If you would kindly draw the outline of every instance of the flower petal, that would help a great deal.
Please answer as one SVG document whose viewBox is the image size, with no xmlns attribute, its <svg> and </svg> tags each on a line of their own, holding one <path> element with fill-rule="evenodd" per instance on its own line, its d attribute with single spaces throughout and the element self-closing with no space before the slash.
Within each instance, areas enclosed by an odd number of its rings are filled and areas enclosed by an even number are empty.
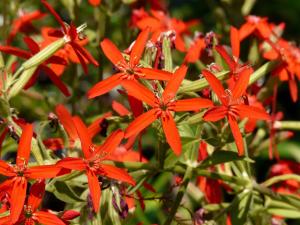
<svg viewBox="0 0 300 225">
<path fill-rule="evenodd" d="M 76 117 L 73 118 L 74 123 L 77 130 L 77 132 L 81 142 L 81 147 L 85 158 L 88 159 L 91 153 L 90 150 L 91 145 L 92 147 L 92 141 L 88 131 L 88 129 L 80 118 L 76 116 Z"/>
<path fill-rule="evenodd" d="M 35 218 L 34 220 L 40 224 L 49 225 L 65 225 L 65 222 L 64 222 L 55 215 L 51 213 L 43 211 L 39 211 L 34 213 L 33 216 Z"/>
<path fill-rule="evenodd" d="M 30 51 L 34 54 L 38 53 L 40 50 L 40 48 L 38 44 L 31 38 L 27 36 L 26 35 L 23 39 L 27 46 Z"/>
<path fill-rule="evenodd" d="M 77 132 L 75 125 L 73 121 L 72 116 L 69 112 L 66 107 L 61 104 L 60 104 L 56 106 L 55 111 L 61 124 L 62 124 L 65 130 L 69 136 L 69 138 L 73 141 L 74 141 L 79 138 Z"/>
<path fill-rule="evenodd" d="M 124 133 L 121 129 L 117 129 L 119 130 L 114 131 L 97 150 L 93 155 L 100 153 L 101 154 L 103 153 L 108 154 L 114 152 L 121 142 L 124 137 Z"/>
<path fill-rule="evenodd" d="M 228 121 L 234 138 L 235 140 L 236 145 L 238 150 L 238 153 L 240 156 L 244 154 L 244 147 L 243 138 L 241 134 L 240 129 L 237 122 L 235 118 L 229 115 L 228 117 Z"/>
<path fill-rule="evenodd" d="M 236 66 L 236 62 L 233 59 L 227 52 L 223 46 L 219 45 L 218 45 L 216 46 L 215 47 L 216 51 L 220 54 L 222 58 L 223 58 L 230 69 L 232 71 L 234 71 Z"/>
<path fill-rule="evenodd" d="M 55 177 L 61 172 L 62 168 L 56 165 L 40 165 L 42 166 L 37 166 L 31 167 L 27 169 L 25 174 L 30 178 L 33 179 L 44 179 L 51 178 Z"/>
<path fill-rule="evenodd" d="M 52 69 L 47 66 L 42 66 L 42 69 L 52 82 L 66 97 L 69 97 L 71 95 L 67 87 L 61 80 L 58 75 L 56 75 Z"/>
<path fill-rule="evenodd" d="M 26 196 L 27 180 L 24 178 L 26 177 L 18 177 L 14 179 L 10 202 L 11 206 L 10 211 L 10 217 L 11 221 L 13 224 L 17 222 L 21 213 L 23 209 Z"/>
<path fill-rule="evenodd" d="M 27 51 L 19 49 L 15 47 L 7 46 L 0 46 L 0 51 L 8 54 L 14 55 L 21 58 L 26 59 L 30 58 L 31 57 L 31 53 L 27 52 Z"/>
<path fill-rule="evenodd" d="M 239 98 L 240 97 L 245 94 L 249 81 L 251 73 L 252 75 L 253 70 L 251 67 L 245 66 L 239 74 L 238 79 L 235 84 L 233 89 L 232 90 L 232 98 L 235 99 Z"/>
<path fill-rule="evenodd" d="M 142 72 L 144 76 L 142 78 L 153 80 L 169 80 L 173 78 L 173 74 L 167 71 L 159 70 L 160 69 L 144 68 L 140 68 L 140 72 Z"/>
<path fill-rule="evenodd" d="M 172 99 L 175 97 L 178 90 L 186 74 L 187 70 L 188 69 L 186 65 L 183 65 L 177 69 L 174 74 L 172 79 L 168 82 L 166 87 L 163 93 L 163 97 L 166 101 L 168 99 Z"/>
<path fill-rule="evenodd" d="M 42 181 L 38 181 L 33 184 L 30 189 L 30 194 L 28 198 L 27 205 L 31 207 L 32 211 L 36 211 L 36 210 L 39 206 L 42 200 L 45 190 L 45 180 L 40 180 Z"/>
<path fill-rule="evenodd" d="M 197 111 L 203 108 L 206 108 L 214 106 L 212 101 L 208 99 L 196 98 L 190 98 L 192 99 L 177 100 L 174 104 L 174 111 Z"/>
<path fill-rule="evenodd" d="M 86 169 L 86 163 L 82 160 L 84 159 L 78 158 L 67 157 L 57 162 L 56 165 L 60 167 L 68 169 L 81 171 Z"/>
<path fill-rule="evenodd" d="M 122 63 L 126 63 L 125 59 L 124 58 L 118 48 L 108 39 L 104 39 L 100 44 L 101 47 L 105 55 L 114 65 L 118 67 L 119 64 Z"/>
<path fill-rule="evenodd" d="M 41 0 L 42 3 L 55 18 L 59 24 L 60 24 L 63 29 L 64 33 L 68 33 L 67 30 L 66 26 L 65 26 L 64 22 L 61 18 L 56 12 L 50 4 L 45 0 Z"/>
<path fill-rule="evenodd" d="M 7 176 L 14 176 L 15 174 L 13 170 L 13 167 L 9 164 L 3 160 L 0 159 L 0 174 Z"/>
<path fill-rule="evenodd" d="M 116 112 L 121 116 L 125 116 L 130 114 L 130 111 L 124 106 L 120 103 L 114 100 L 112 103 L 112 107 L 115 112 Z"/>
<path fill-rule="evenodd" d="M 111 165 L 101 164 L 101 168 L 99 172 L 99 174 L 104 175 L 107 177 L 114 179 L 118 181 L 120 181 L 128 183 L 132 185 L 135 185 L 135 182 L 133 178 L 124 170 Z"/>
<path fill-rule="evenodd" d="M 77 51 L 79 51 L 81 55 L 91 63 L 96 66 L 99 66 L 99 64 L 96 59 L 94 59 L 92 55 L 84 48 L 78 44 L 78 43 L 74 41 L 72 44 L 73 48 L 75 47 Z"/>
<path fill-rule="evenodd" d="M 147 28 L 141 32 L 138 36 L 132 48 L 130 56 L 130 60 L 129 62 L 132 68 L 138 64 L 141 57 L 144 51 L 146 43 L 148 39 L 150 30 L 151 29 Z"/>
<path fill-rule="evenodd" d="M 270 117 L 268 113 L 263 109 L 253 106 L 245 105 L 241 104 L 241 105 L 234 106 L 238 109 L 238 113 L 240 117 L 245 118 L 249 118 L 265 120 L 270 120 Z"/>
<path fill-rule="evenodd" d="M 225 106 L 218 106 L 214 107 L 206 111 L 203 117 L 203 118 L 205 121 L 209 121 L 214 122 L 224 118 L 227 114 L 228 110 Z"/>
<path fill-rule="evenodd" d="M 21 134 L 20 141 L 18 147 L 17 153 L 16 164 L 20 166 L 24 166 L 25 163 L 27 165 L 29 159 L 31 147 L 31 142 L 33 134 L 33 125 L 31 124 L 26 124 L 22 131 L 22 136 Z"/>
<path fill-rule="evenodd" d="M 126 129 L 125 132 L 125 138 L 127 138 L 133 135 L 136 135 L 157 119 L 156 113 L 156 109 L 152 109 L 147 112 L 142 114 L 138 117 L 132 122 L 129 125 Z"/>
<path fill-rule="evenodd" d="M 240 52 L 240 47 L 239 32 L 236 27 L 231 26 L 230 29 L 230 39 L 231 43 L 232 51 L 233 56 L 237 59 L 236 60 L 239 58 Z"/>
<path fill-rule="evenodd" d="M 121 75 L 122 77 L 122 73 L 117 73 L 99 82 L 95 85 L 88 91 L 87 95 L 89 99 L 94 98 L 98 96 L 102 95 L 110 91 L 117 86 L 122 82 Z"/>
<path fill-rule="evenodd" d="M 162 125 L 163 129 L 168 143 L 175 154 L 175 155 L 179 156 L 181 153 L 182 148 L 181 144 L 181 140 L 179 134 L 176 124 L 172 116 L 161 117 Z"/>
<path fill-rule="evenodd" d="M 151 106 L 154 107 L 157 99 L 155 95 L 148 89 L 147 88 L 136 81 L 133 81 L 126 80 L 122 81 L 122 86 L 125 88 L 129 95 L 133 96 L 138 99 L 145 102 Z"/>
<path fill-rule="evenodd" d="M 226 97 L 226 94 L 221 82 L 216 77 L 216 76 L 209 71 L 207 70 L 202 70 L 202 73 L 203 75 L 210 85 L 210 86 L 217 96 L 220 102 L 221 100 L 222 104 L 226 104 L 226 101 L 224 97 Z"/>
<path fill-rule="evenodd" d="M 98 212 L 100 204 L 101 191 L 100 186 L 97 175 L 91 170 L 89 169 L 87 170 L 88 184 L 89 188 L 91 197 L 92 198 L 93 206 L 95 212 Z"/>
<path fill-rule="evenodd" d="M 106 113 L 102 116 L 94 121 L 88 128 L 89 136 L 92 138 L 102 130 L 102 125 L 101 127 L 102 122 L 106 119 L 105 118 L 112 116 L 112 113 L 110 112 L 108 112 Z"/>
</svg>

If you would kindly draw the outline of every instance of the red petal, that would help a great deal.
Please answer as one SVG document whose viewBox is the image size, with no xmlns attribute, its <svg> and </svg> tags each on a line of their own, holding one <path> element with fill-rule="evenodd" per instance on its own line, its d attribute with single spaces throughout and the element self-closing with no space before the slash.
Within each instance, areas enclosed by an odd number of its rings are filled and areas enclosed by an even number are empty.
<svg viewBox="0 0 300 225">
<path fill-rule="evenodd" d="M 14 179 L 14 182 L 12 190 L 10 202 L 11 206 L 10 211 L 10 215 L 11 221 L 13 224 L 17 222 L 21 213 L 23 209 L 26 196 L 27 180 L 24 178 L 26 177 L 18 177 Z"/>
<path fill-rule="evenodd" d="M 290 78 L 288 83 L 289 85 L 290 94 L 292 98 L 293 102 L 297 102 L 298 96 L 298 87 L 297 83 L 295 79 Z"/>
<path fill-rule="evenodd" d="M 121 83 L 122 79 L 121 80 L 122 73 L 117 73 L 99 82 L 95 85 L 88 91 L 87 95 L 89 99 L 94 98 L 98 96 L 102 95 L 110 91 Z"/>
<path fill-rule="evenodd" d="M 100 185 L 98 179 L 98 178 L 95 173 L 91 170 L 89 170 L 91 169 L 87 170 L 88 183 L 91 196 L 93 204 L 94 210 L 96 212 L 98 212 L 100 203 L 101 192 Z"/>
<path fill-rule="evenodd" d="M 121 53 L 117 47 L 108 39 L 104 39 L 101 43 L 100 45 L 103 51 L 106 56 L 114 65 L 118 67 L 119 64 L 122 63 L 126 63 L 126 62 L 123 57 Z"/>
<path fill-rule="evenodd" d="M 230 39 L 231 43 L 232 51 L 233 56 L 237 59 L 236 60 L 239 58 L 240 52 L 240 47 L 239 32 L 235 27 L 231 26 L 230 29 Z"/>
<path fill-rule="evenodd" d="M 118 146 L 119 146 L 121 142 L 124 137 L 124 133 L 121 129 L 117 129 L 119 130 L 114 131 L 97 150 L 98 151 L 95 151 L 94 155 L 99 153 L 102 154 L 106 155 L 115 151 Z"/>
<path fill-rule="evenodd" d="M 247 37 L 253 33 L 255 29 L 255 25 L 254 25 L 250 23 L 247 23 L 243 24 L 239 30 L 239 35 L 240 41 L 244 40 Z"/>
<path fill-rule="evenodd" d="M 227 115 L 228 110 L 227 107 L 223 106 L 218 106 L 214 107 L 206 111 L 203 117 L 204 120 L 207 121 L 213 121 L 211 122 L 217 121 L 223 118 Z"/>
<path fill-rule="evenodd" d="M 60 80 L 59 76 L 55 74 L 53 70 L 46 66 L 42 66 L 42 69 L 47 75 L 55 86 L 67 97 L 69 97 L 71 95 L 66 85 Z"/>
<path fill-rule="evenodd" d="M 240 97 L 245 94 L 249 81 L 251 73 L 252 75 L 253 69 L 250 67 L 245 67 L 239 74 L 238 79 L 235 84 L 233 89 L 232 90 L 232 98 L 236 99 Z"/>
<path fill-rule="evenodd" d="M 242 105 L 238 105 L 234 106 L 238 109 L 238 113 L 240 117 L 245 118 L 249 118 L 265 120 L 270 120 L 270 118 L 269 114 L 267 114 L 265 110 L 254 106 L 245 105 L 241 104 Z"/>
<path fill-rule="evenodd" d="M 126 129 L 125 134 L 125 138 L 127 138 L 133 135 L 136 135 L 157 119 L 156 112 L 156 110 L 155 109 L 151 109 L 151 110 L 143 114 L 142 114 L 138 117 L 132 122 L 129 125 Z"/>
<path fill-rule="evenodd" d="M 196 98 L 190 98 L 192 99 L 177 100 L 174 104 L 174 111 L 197 111 L 203 108 L 206 108 L 214 106 L 212 101 L 208 99 Z"/>
<path fill-rule="evenodd" d="M 25 124 L 27 125 L 23 128 L 22 133 L 18 147 L 17 153 L 16 164 L 20 166 L 24 166 L 24 164 L 27 165 L 29 159 L 31 147 L 31 142 L 33 134 L 33 125 L 31 124 Z"/>
<path fill-rule="evenodd" d="M 240 131 L 237 121 L 231 116 L 229 114 L 228 119 L 228 121 L 234 138 L 235 140 L 238 151 L 238 153 L 240 156 L 244 154 L 244 147 L 243 138 Z"/>
<path fill-rule="evenodd" d="M 175 46 L 178 51 L 185 52 L 186 50 L 185 44 L 184 41 L 181 36 L 177 35 L 176 34 L 175 45 Z"/>
<path fill-rule="evenodd" d="M 169 117 L 163 117 L 161 118 L 162 124 L 163 129 L 166 137 L 166 139 L 172 150 L 174 151 L 175 155 L 179 156 L 181 153 L 182 148 L 181 143 L 181 141 L 178 130 L 176 126 L 176 124 L 172 116 L 167 116 Z"/>
<path fill-rule="evenodd" d="M 0 51 L 8 54 L 14 55 L 18 57 L 20 57 L 26 59 L 30 58 L 31 57 L 31 53 L 28 52 L 17 48 L 16 47 L 6 46 L 0 46 Z"/>
<path fill-rule="evenodd" d="M 46 60 L 46 64 L 54 64 L 58 65 L 62 66 L 61 65 L 65 66 L 68 65 L 68 62 L 63 58 L 59 56 L 54 55 L 52 56 L 48 59 Z"/>
<path fill-rule="evenodd" d="M 217 96 L 218 98 L 222 103 L 222 104 L 226 104 L 226 98 L 225 100 L 226 94 L 221 82 L 216 77 L 216 76 L 209 71 L 207 70 L 203 70 L 202 73 L 203 75 L 210 85 L 210 86 Z"/>
<path fill-rule="evenodd" d="M 92 6 L 96 6 L 100 5 L 101 1 L 102 0 L 89 0 L 89 2 Z"/>
<path fill-rule="evenodd" d="M 186 65 L 183 65 L 177 69 L 174 74 L 173 77 L 168 83 L 163 93 L 163 96 L 164 100 L 169 100 L 174 98 L 185 76 L 188 68 L 187 67 Z"/>
<path fill-rule="evenodd" d="M 172 73 L 169 73 L 171 72 L 156 69 L 148 68 L 140 68 L 140 70 L 143 74 L 142 78 L 153 80 L 169 80 L 173 78 L 174 78 Z"/>
<path fill-rule="evenodd" d="M 102 116 L 94 121 L 88 128 L 89 136 L 92 138 L 102 130 L 101 124 L 105 118 L 112 116 L 112 113 L 110 112 L 108 112 L 106 113 Z"/>
<path fill-rule="evenodd" d="M 74 41 L 75 42 L 72 42 L 73 49 L 75 47 L 85 59 L 86 59 L 91 63 L 96 66 L 100 66 L 99 65 L 96 59 L 94 59 L 92 55 L 85 49 L 79 45 L 79 44 Z"/>
<path fill-rule="evenodd" d="M 39 46 L 32 38 L 28 37 L 25 36 L 23 39 L 27 46 L 30 51 L 34 54 L 38 53 L 40 51 L 40 47 Z"/>
<path fill-rule="evenodd" d="M 143 102 L 134 97 L 134 96 L 129 95 L 127 96 L 130 107 L 133 113 L 133 115 L 135 118 L 142 114 L 143 112 Z"/>
<path fill-rule="evenodd" d="M 41 0 L 42 3 L 49 11 L 55 18 L 59 23 L 63 29 L 64 31 L 64 33 L 68 33 L 67 30 L 67 29 L 62 19 L 61 18 L 52 7 L 46 0 Z"/>
<path fill-rule="evenodd" d="M 220 54 L 225 61 L 228 66 L 232 72 L 233 71 L 234 71 L 236 66 L 236 62 L 233 59 L 227 52 L 223 46 L 219 45 L 218 45 L 216 46 L 215 47 L 216 51 Z"/>
<path fill-rule="evenodd" d="M 109 165 L 101 164 L 101 169 L 98 173 L 102 175 L 104 175 L 110 178 L 120 181 L 128 183 L 132 185 L 135 185 L 135 182 L 133 178 L 124 170 L 111 165 Z M 103 168 L 103 172 L 102 170 Z"/>
<path fill-rule="evenodd" d="M 36 210 L 39 206 L 42 200 L 45 190 L 45 182 L 43 179 L 42 181 L 38 181 L 33 184 L 30 189 L 30 194 L 28 198 L 27 205 L 31 207 L 32 211 L 36 211 Z"/>
<path fill-rule="evenodd" d="M 81 215 L 80 214 L 80 213 L 74 210 L 66 210 L 61 217 L 63 220 L 71 220 Z"/>
<path fill-rule="evenodd" d="M 55 215 L 51 213 L 43 211 L 39 211 L 34 213 L 33 216 L 36 219 L 34 220 L 40 224 L 47 225 L 67 225 L 64 222 Z"/>
<path fill-rule="evenodd" d="M 197 61 L 201 56 L 202 53 L 206 46 L 205 41 L 203 38 L 200 38 L 193 44 L 189 48 L 184 60 L 189 63 L 193 63 Z"/>
<path fill-rule="evenodd" d="M 56 106 L 55 110 L 57 115 L 60 122 L 63 126 L 69 136 L 72 141 L 75 141 L 78 137 L 77 131 L 75 125 L 73 121 L 72 116 L 69 112 L 66 107 L 60 104 Z"/>
<path fill-rule="evenodd" d="M 144 51 L 146 43 L 147 42 L 150 30 L 151 29 L 147 28 L 141 32 L 138 36 L 132 48 L 130 56 L 130 60 L 129 62 L 132 68 L 138 64 L 141 57 Z"/>
<path fill-rule="evenodd" d="M 33 179 L 44 179 L 56 177 L 61 171 L 61 167 L 59 167 L 55 165 L 43 165 L 41 166 L 37 166 L 31 167 L 27 169 L 25 174 L 30 178 Z"/>
<path fill-rule="evenodd" d="M 145 102 L 151 106 L 154 107 L 157 100 L 156 96 L 148 89 L 136 81 L 133 81 L 125 80 L 123 81 L 122 82 L 122 86 L 125 88 L 129 95 L 133 96 L 138 99 Z"/>
<path fill-rule="evenodd" d="M 88 129 L 80 118 L 76 116 L 76 117 L 73 118 L 74 123 L 77 130 L 77 132 L 81 142 L 81 146 L 84 156 L 87 160 L 88 157 L 89 159 L 90 153 L 91 155 L 90 148 L 92 145 L 92 141 L 88 131 Z"/>
<path fill-rule="evenodd" d="M 69 43 L 72 47 L 75 53 L 79 60 L 85 74 L 88 74 L 88 69 L 87 64 L 84 57 L 81 54 L 78 50 L 76 45 L 74 45 L 74 42 L 69 42 Z"/>
<path fill-rule="evenodd" d="M 130 111 L 124 106 L 120 103 L 114 100 L 112 103 L 112 107 L 114 111 L 115 111 L 121 116 L 125 116 L 130 114 Z"/>
<path fill-rule="evenodd" d="M 83 159 L 79 158 L 78 158 L 67 157 L 57 162 L 56 165 L 60 167 L 68 169 L 81 171 L 86 169 L 87 166 Z"/>
<path fill-rule="evenodd" d="M 0 160 L 0 174 L 7 176 L 14 176 L 15 174 L 13 169 L 12 166 L 3 160 Z"/>
</svg>

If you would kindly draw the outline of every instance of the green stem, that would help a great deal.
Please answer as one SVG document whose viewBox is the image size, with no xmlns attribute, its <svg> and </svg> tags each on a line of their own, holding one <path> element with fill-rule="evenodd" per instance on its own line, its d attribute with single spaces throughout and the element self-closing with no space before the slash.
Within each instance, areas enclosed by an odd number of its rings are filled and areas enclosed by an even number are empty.
<svg viewBox="0 0 300 225">
<path fill-rule="evenodd" d="M 183 197 L 189 182 L 192 176 L 193 168 L 188 166 L 184 175 L 183 181 L 180 187 L 176 197 L 175 201 L 167 219 L 164 224 L 165 225 L 170 225 L 172 222 L 174 218 Z"/>
<path fill-rule="evenodd" d="M 295 174 L 287 174 L 283 175 L 275 176 L 269 179 L 262 183 L 260 184 L 263 186 L 268 187 L 276 183 L 287 180 L 294 180 L 300 182 L 300 176 Z"/>
<path fill-rule="evenodd" d="M 186 84 L 182 85 L 179 90 L 178 93 L 193 92 L 197 92 L 202 90 L 210 86 L 206 79 L 205 78 L 201 78 L 201 79 L 195 81 L 191 81 Z M 221 72 L 216 74 L 216 77 L 220 80 L 224 80 L 228 78 L 229 72 L 227 71 L 223 72 Z"/>
<path fill-rule="evenodd" d="M 300 130 L 300 122 L 298 121 L 276 121 L 274 124 L 274 128 L 276 129 L 285 130 Z"/>
<path fill-rule="evenodd" d="M 253 84 L 255 82 L 273 70 L 278 64 L 278 62 L 276 61 L 271 61 L 267 62 L 261 66 L 261 67 L 256 70 L 255 71 L 250 77 L 249 85 Z"/>
</svg>

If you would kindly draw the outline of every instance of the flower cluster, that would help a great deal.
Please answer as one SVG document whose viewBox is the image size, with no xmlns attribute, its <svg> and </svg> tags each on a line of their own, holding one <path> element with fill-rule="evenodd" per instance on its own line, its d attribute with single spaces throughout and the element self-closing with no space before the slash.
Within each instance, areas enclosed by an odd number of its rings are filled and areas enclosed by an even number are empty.
<svg viewBox="0 0 300 225">
<path fill-rule="evenodd" d="M 283 120 L 276 108 L 278 87 L 287 80 L 292 102 L 298 102 L 298 80 L 300 76 L 300 48 L 281 37 L 285 24 L 272 24 L 268 19 L 250 15 L 245 17 L 244 23 L 238 27 L 227 25 L 223 34 L 211 32 L 203 33 L 194 30 L 199 28 L 200 20 L 184 21 L 170 16 L 166 10 L 166 5 L 160 1 L 148 1 L 150 9 L 131 3 L 130 29 L 136 33 L 136 39 L 130 43 L 124 42 L 122 51 L 101 27 L 109 17 L 114 18 L 113 7 L 106 1 L 89 0 L 87 7 L 95 12 L 96 31 L 86 30 L 87 23 L 77 26 L 78 1 L 70 10 L 73 21 L 67 23 L 48 1 L 41 0 L 42 9 L 26 13 L 22 12 L 18 19 L 14 19 L 5 43 L 0 45 L 0 51 L 8 59 L 5 64 L 0 60 L 0 114 L 2 157 L 0 161 L 0 224 L 128 224 L 172 223 L 187 220 L 189 224 L 253 224 L 254 220 L 269 224 L 275 219 L 281 221 L 285 218 L 298 218 L 297 212 L 300 208 L 299 191 L 300 187 L 299 166 L 296 162 L 280 159 L 276 145 L 292 136 L 287 130 L 300 127 Z M 253 172 L 253 160 L 264 153 L 269 148 L 269 158 L 277 160 L 264 182 L 258 183 Z M 157 213 L 158 218 L 146 220 L 148 208 L 152 203 L 166 214 Z M 49 192 L 63 205 L 60 209 L 43 204 Z M 46 16 L 60 24 L 58 28 L 47 25 L 37 28 L 33 21 L 41 22 Z M 242 44 L 249 41 L 252 51 L 247 59 Z M 18 104 L 25 108 L 25 104 L 30 113 L 18 110 Z M 19 32 L 23 35 L 22 44 L 18 45 Z M 40 119 L 32 122 L 32 115 L 38 115 Z M 36 100 L 38 105 L 36 109 L 30 107 Z M 125 33 L 117 32 L 126 40 Z M 60 92 L 52 88 L 53 83 Z M 106 66 L 107 58 L 111 63 Z M 15 157 L 9 157 L 11 151 Z M 23 50 L 24 43 L 28 50 Z M 157 184 L 160 179 L 163 185 Z M 260 209 L 264 214 L 257 213 Z"/>
</svg>

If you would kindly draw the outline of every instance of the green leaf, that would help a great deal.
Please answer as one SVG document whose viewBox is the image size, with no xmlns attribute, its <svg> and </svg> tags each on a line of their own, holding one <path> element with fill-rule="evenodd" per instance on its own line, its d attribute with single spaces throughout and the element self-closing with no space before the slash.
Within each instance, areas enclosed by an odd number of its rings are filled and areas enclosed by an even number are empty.
<svg viewBox="0 0 300 225">
<path fill-rule="evenodd" d="M 1 117 L 7 117 L 10 113 L 10 108 L 8 103 L 2 98 L 0 98 L 0 113 Z"/>
<path fill-rule="evenodd" d="M 84 200 L 79 197 L 71 187 L 72 186 L 69 186 L 67 182 L 63 182 L 57 181 L 52 185 L 47 187 L 47 191 L 51 192 L 59 199 L 67 203 L 73 203 L 84 202 Z"/>
<path fill-rule="evenodd" d="M 266 210 L 272 215 L 281 216 L 285 218 L 296 219 L 300 218 L 300 211 L 295 209 L 291 209 L 275 208 L 270 208 Z"/>
<path fill-rule="evenodd" d="M 246 224 L 246 223 L 248 219 L 249 210 L 252 208 L 252 202 L 253 204 L 252 197 L 252 192 L 248 190 L 248 191 L 246 194 L 245 192 L 238 195 L 238 196 L 240 195 L 241 197 L 238 202 L 239 203 L 235 204 L 232 206 L 230 216 L 231 214 L 231 219 L 232 225 L 237 225 Z"/>
<path fill-rule="evenodd" d="M 214 151 L 212 155 L 208 156 L 205 160 L 203 160 L 199 166 L 201 169 L 209 167 L 213 165 L 235 161 L 241 160 L 245 160 L 249 162 L 254 162 L 253 160 L 244 156 L 240 156 L 235 152 L 231 151 L 217 150 L 219 151 Z"/>
</svg>

